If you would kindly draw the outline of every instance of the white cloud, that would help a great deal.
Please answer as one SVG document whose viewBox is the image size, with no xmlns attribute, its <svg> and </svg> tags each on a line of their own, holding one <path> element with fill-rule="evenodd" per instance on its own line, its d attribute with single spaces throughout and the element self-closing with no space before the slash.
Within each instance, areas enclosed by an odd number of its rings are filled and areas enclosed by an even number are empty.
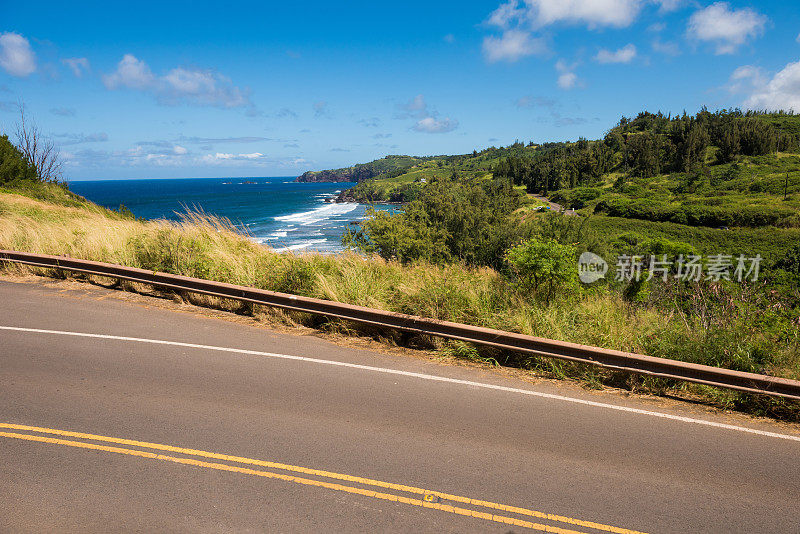
<svg viewBox="0 0 800 534">
<path fill-rule="evenodd" d="M 544 26 L 558 22 L 575 23 L 584 23 L 590 28 L 605 26 L 621 28 L 629 26 L 635 19 L 640 11 L 642 2 L 638 0 L 527 0 L 528 9 L 536 12 L 535 19 L 537 25 Z"/>
<path fill-rule="evenodd" d="M 259 152 L 247 153 L 210 153 L 202 155 L 194 154 L 182 146 L 166 141 L 143 141 L 135 144 L 133 148 L 113 151 L 93 149 L 84 149 L 72 151 L 65 150 L 60 153 L 69 167 L 84 168 L 133 167 L 172 167 L 215 166 L 236 168 L 275 167 L 290 169 L 312 163 L 299 156 L 271 158 Z"/>
<path fill-rule="evenodd" d="M 618 63 L 629 63 L 637 56 L 637 50 L 634 44 L 629 44 L 615 51 L 611 51 L 606 49 L 600 49 L 598 53 L 595 57 L 595 60 L 599 63 L 603 64 Z"/>
<path fill-rule="evenodd" d="M 491 13 L 485 23 L 502 31 L 500 35 L 486 36 L 483 41 L 483 51 L 487 61 L 494 62 L 503 60 L 513 62 L 523 57 L 548 52 L 547 40 L 533 33 L 553 24 L 584 25 L 590 29 L 597 29 L 605 27 L 622 28 L 629 26 L 637 17 L 644 3 L 650 1 L 664 2 L 671 6 L 674 0 L 510 0 L 498 7 Z"/>
<path fill-rule="evenodd" d="M 217 153 L 211 154 L 207 154 L 198 159 L 201 163 L 213 165 L 226 165 L 241 166 L 251 164 L 261 165 L 268 164 L 285 164 L 290 162 L 283 160 L 278 160 L 269 158 L 264 154 L 259 152 L 247 153 Z M 294 161 L 290 164 L 295 164 Z"/>
<path fill-rule="evenodd" d="M 28 40 L 21 35 L 13 32 L 0 33 L 0 66 L 12 76 L 21 77 L 25 77 L 33 73 L 36 69 L 36 62 L 35 55 L 31 48 Z"/>
<path fill-rule="evenodd" d="M 516 0 L 512 0 L 501 5 L 488 17 L 487 24 L 503 29 L 511 28 L 515 23 L 524 23 L 529 25 L 533 28 L 540 28 L 558 23 L 575 24 L 584 24 L 591 29 L 602 27 L 612 27 L 621 28 L 629 26 L 637 17 L 643 4 L 643 0 L 525 0 L 521 3 Z M 672 4 L 671 0 L 664 3 Z"/>
<path fill-rule="evenodd" d="M 486 22 L 490 25 L 495 26 L 502 29 L 506 29 L 512 25 L 516 21 L 525 18 L 527 14 L 525 9 L 520 7 L 518 0 L 510 0 L 509 2 L 502 4 L 492 12 Z"/>
<path fill-rule="evenodd" d="M 397 118 L 402 119 L 410 117 L 428 117 L 428 105 L 425 101 L 425 95 L 419 94 L 404 104 L 397 106 L 405 112 L 400 114 Z"/>
<path fill-rule="evenodd" d="M 438 119 L 439 114 L 436 110 L 430 109 L 423 94 L 418 94 L 407 102 L 397 106 L 402 111 L 395 116 L 396 119 L 417 119 L 411 129 L 418 132 L 429 133 L 445 133 L 455 130 L 459 125 L 458 121 L 449 117 Z"/>
<path fill-rule="evenodd" d="M 745 91 L 753 91 L 756 87 L 765 85 L 767 81 L 761 69 L 751 65 L 746 65 L 737 68 L 732 74 L 730 78 L 728 87 L 731 92 L 737 93 Z"/>
<path fill-rule="evenodd" d="M 513 62 L 518 60 L 523 57 L 536 54 L 542 54 L 547 52 L 547 46 L 542 38 L 536 38 L 532 37 L 531 33 L 519 30 L 506 30 L 500 37 L 490 36 L 485 37 L 483 43 L 483 49 L 486 59 L 490 62 L 494 62 L 503 60 Z"/>
<path fill-rule="evenodd" d="M 559 87 L 567 90 L 572 88 L 576 85 L 578 80 L 577 75 L 573 72 L 565 72 L 560 74 L 557 81 Z"/>
<path fill-rule="evenodd" d="M 235 168 L 274 167 L 292 169 L 313 163 L 299 156 L 272 158 L 260 152 L 246 153 L 222 153 L 194 154 L 183 146 L 163 140 L 137 142 L 132 148 L 124 150 L 102 150 L 89 148 L 77 150 L 63 150 L 61 153 L 66 165 L 75 168 L 100 168 L 119 167 L 132 168 L 214 166 Z"/>
<path fill-rule="evenodd" d="M 567 90 L 574 88 L 579 85 L 579 77 L 573 72 L 577 64 L 568 65 L 562 60 L 558 60 L 555 67 L 559 75 L 557 83 L 560 88 Z"/>
<path fill-rule="evenodd" d="M 666 13 L 678 10 L 686 3 L 685 0 L 654 0 L 655 3 L 659 4 L 660 7 L 659 10 L 660 13 Z"/>
<path fill-rule="evenodd" d="M 135 147 L 127 152 L 127 156 L 138 157 L 150 156 L 150 159 L 155 156 L 182 156 L 187 154 L 188 150 L 184 147 L 168 141 L 143 141 L 136 143 Z"/>
<path fill-rule="evenodd" d="M 211 138 L 194 136 L 192 137 L 181 136 L 178 141 L 195 144 L 240 143 L 251 143 L 267 141 L 285 142 L 289 139 L 278 139 L 256 136 L 226 137 Z"/>
<path fill-rule="evenodd" d="M 153 87 L 156 83 L 156 79 L 145 62 L 136 58 L 131 54 L 125 54 L 120 62 L 118 63 L 116 71 L 111 74 L 103 76 L 103 82 L 108 89 L 117 89 L 121 87 L 141 90 Z"/>
<path fill-rule="evenodd" d="M 443 41 L 449 44 L 451 44 L 455 42 L 455 37 L 451 32 L 450 34 L 446 34 L 443 38 Z"/>
<path fill-rule="evenodd" d="M 109 90 L 124 88 L 150 92 L 163 104 L 175 104 L 184 101 L 198 105 L 203 105 L 230 108 L 250 105 L 246 92 L 233 85 L 230 79 L 210 70 L 192 69 L 181 67 L 174 68 L 161 77 L 156 77 L 145 62 L 127 53 L 118 64 L 115 72 L 103 76 L 103 82 Z"/>
<path fill-rule="evenodd" d="M 412 128 L 414 131 L 428 133 L 446 133 L 455 130 L 458 126 L 458 121 L 448 117 L 441 119 L 437 119 L 434 117 L 429 116 L 419 120 Z"/>
<path fill-rule="evenodd" d="M 717 2 L 696 12 L 690 17 L 687 29 L 687 34 L 691 39 L 713 43 L 717 55 L 734 53 L 738 48 L 749 40 L 761 36 L 768 21 L 767 17 L 749 8 L 731 9 L 727 2 Z"/>
<path fill-rule="evenodd" d="M 73 58 L 68 58 L 62 59 L 62 63 L 68 66 L 76 77 L 81 78 L 85 72 L 86 73 L 90 71 L 90 65 L 88 59 L 84 57 L 77 57 Z"/>
<path fill-rule="evenodd" d="M 800 61 L 788 64 L 771 78 L 765 75 L 761 69 L 751 66 L 740 67 L 732 74 L 730 82 L 729 89 L 734 92 L 742 92 L 746 91 L 748 95 L 745 101 L 745 106 L 750 109 L 787 110 L 800 111 Z"/>
<path fill-rule="evenodd" d="M 654 51 L 668 56 L 677 56 L 681 54 L 681 51 L 677 43 L 669 41 L 662 41 L 657 38 L 652 41 L 652 47 Z"/>
<path fill-rule="evenodd" d="M 54 137 L 59 145 L 63 146 L 87 143 L 104 142 L 108 141 L 108 135 L 104 131 L 91 134 L 82 134 L 84 133 L 77 134 L 69 133 L 53 134 Z"/>
<path fill-rule="evenodd" d="M 166 98 L 177 100 L 185 98 L 198 104 L 230 108 L 243 106 L 249 104 L 249 100 L 238 87 L 232 85 L 230 79 L 208 70 L 189 69 L 178 67 L 168 72 L 163 78 L 167 88 Z"/>
</svg>

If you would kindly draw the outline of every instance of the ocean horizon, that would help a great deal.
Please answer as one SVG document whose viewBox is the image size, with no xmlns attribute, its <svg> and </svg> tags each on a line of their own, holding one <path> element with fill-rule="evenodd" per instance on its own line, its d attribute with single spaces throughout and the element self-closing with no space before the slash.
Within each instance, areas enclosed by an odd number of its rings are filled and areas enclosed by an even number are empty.
<svg viewBox="0 0 800 534">
<path fill-rule="evenodd" d="M 300 183 L 294 181 L 294 177 L 221 177 L 209 178 L 101 180 L 69 181 L 70 190 L 104 207 L 117 210 L 122 204 L 138 217 L 149 219 L 179 220 L 182 213 L 199 210 L 231 220 L 243 234 L 258 243 L 271 247 L 277 251 L 312 251 L 333 253 L 342 251 L 341 238 L 350 223 L 364 219 L 368 205 L 358 203 L 335 203 L 328 201 L 342 191 L 356 184 L 347 182 Z M 395 206 L 376 204 L 375 209 L 390 210 Z"/>
</svg>

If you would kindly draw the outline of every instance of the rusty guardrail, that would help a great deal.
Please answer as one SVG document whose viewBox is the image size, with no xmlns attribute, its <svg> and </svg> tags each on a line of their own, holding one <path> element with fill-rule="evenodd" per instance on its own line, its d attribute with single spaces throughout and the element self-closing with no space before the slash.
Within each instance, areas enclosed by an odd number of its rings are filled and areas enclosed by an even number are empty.
<svg viewBox="0 0 800 534">
<path fill-rule="evenodd" d="M 65 257 L 4 250 L 0 250 L 0 260 L 44 268 L 52 268 L 142 283 L 168 289 L 186 291 L 290 310 L 318 314 L 383 327 L 469 342 L 508 350 L 588 364 L 650 376 L 678 380 L 796 400 L 800 400 L 800 381 L 793 380 L 589 346 L 421 317 L 312 298 L 117 265 Z"/>
</svg>

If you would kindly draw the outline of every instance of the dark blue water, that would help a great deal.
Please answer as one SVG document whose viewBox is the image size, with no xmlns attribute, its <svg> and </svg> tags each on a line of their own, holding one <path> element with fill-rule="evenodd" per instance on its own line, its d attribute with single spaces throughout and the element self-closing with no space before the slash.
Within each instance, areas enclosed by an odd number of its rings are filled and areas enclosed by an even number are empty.
<svg viewBox="0 0 800 534">
<path fill-rule="evenodd" d="M 179 214 L 191 210 L 201 209 L 207 213 L 228 218 L 254 240 L 280 250 L 313 250 L 331 252 L 341 251 L 340 239 L 350 222 L 363 219 L 367 206 L 355 203 L 325 203 L 326 199 L 334 197 L 339 191 L 356 185 L 351 183 L 298 183 L 287 177 L 269 177 L 265 178 L 225 178 L 203 179 L 72 181 L 69 185 L 71 190 L 102 206 L 115 209 L 123 204 L 137 216 L 149 219 L 162 218 L 179 221 Z M 391 206 L 374 206 L 379 209 L 391 209 Z"/>
</svg>

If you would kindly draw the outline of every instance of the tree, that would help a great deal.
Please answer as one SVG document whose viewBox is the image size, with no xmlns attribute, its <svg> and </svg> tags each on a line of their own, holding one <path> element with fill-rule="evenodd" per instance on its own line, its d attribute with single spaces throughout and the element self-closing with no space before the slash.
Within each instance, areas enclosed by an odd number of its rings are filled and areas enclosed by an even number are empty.
<svg viewBox="0 0 800 534">
<path fill-rule="evenodd" d="M 36 176 L 35 169 L 28 164 L 22 152 L 9 141 L 5 134 L 0 137 L 0 184 L 5 184 L 15 180 L 36 180 Z"/>
<path fill-rule="evenodd" d="M 658 145 L 658 137 L 648 132 L 644 132 L 639 134 L 631 135 L 628 140 L 629 151 L 628 152 L 629 163 L 633 173 L 635 175 L 647 178 L 659 173 L 660 167 L 659 163 Z"/>
<path fill-rule="evenodd" d="M 53 183 L 57 182 L 61 179 L 63 165 L 58 147 L 54 144 L 52 140 L 43 135 L 40 129 L 35 123 L 26 120 L 24 105 L 20 104 L 20 119 L 15 128 L 16 145 L 29 166 L 34 169 L 35 174 L 39 181 Z"/>
<path fill-rule="evenodd" d="M 522 290 L 528 290 L 542 297 L 549 302 L 555 295 L 558 290 L 568 289 L 575 284 L 577 274 L 576 251 L 575 247 L 561 244 L 552 239 L 545 239 L 533 238 L 508 250 L 505 259 L 516 285 Z"/>
<path fill-rule="evenodd" d="M 506 179 L 474 180 L 439 178 L 420 190 L 418 198 L 404 206 L 403 212 L 394 214 L 372 211 L 356 231 L 349 231 L 342 240 L 346 246 L 377 254 L 384 258 L 407 262 L 424 260 L 434 263 L 462 262 L 466 264 L 499 267 L 502 263 L 503 252 L 520 237 L 520 228 L 509 215 L 520 206 L 521 196 Z"/>
</svg>

